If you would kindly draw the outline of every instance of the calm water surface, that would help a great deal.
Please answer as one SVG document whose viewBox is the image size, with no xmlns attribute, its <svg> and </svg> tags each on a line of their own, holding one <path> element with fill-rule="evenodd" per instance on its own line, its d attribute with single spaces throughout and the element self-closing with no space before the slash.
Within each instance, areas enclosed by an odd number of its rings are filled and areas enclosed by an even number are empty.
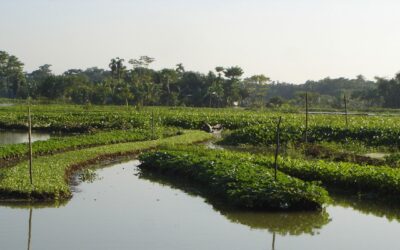
<svg viewBox="0 0 400 250">
<path fill-rule="evenodd" d="M 232 211 L 221 208 L 217 205 L 212 205 L 186 187 L 183 191 L 167 181 L 144 175 L 138 175 L 137 160 L 96 170 L 97 176 L 93 183 L 81 183 L 77 186 L 72 200 L 57 207 L 40 204 L 30 207 L 26 205 L 5 203 L 0 204 L 0 249 L 76 249 L 169 249 L 173 250 L 212 249 L 218 250 L 269 249 L 286 250 L 299 249 L 309 250 L 350 249 L 399 249 L 397 239 L 400 234 L 399 211 L 395 209 L 382 207 L 362 202 L 336 198 L 336 205 L 328 206 L 325 211 L 318 213 L 276 213 Z"/>
<path fill-rule="evenodd" d="M 9 107 L 14 105 L 15 104 L 9 103 L 0 103 L 0 107 Z"/>
<path fill-rule="evenodd" d="M 0 130 L 0 145 L 7 144 L 24 143 L 28 142 L 28 134 L 27 132 L 17 131 L 10 131 Z M 50 138 L 50 134 L 48 133 L 34 132 L 32 134 L 32 141 L 47 140 Z"/>
</svg>

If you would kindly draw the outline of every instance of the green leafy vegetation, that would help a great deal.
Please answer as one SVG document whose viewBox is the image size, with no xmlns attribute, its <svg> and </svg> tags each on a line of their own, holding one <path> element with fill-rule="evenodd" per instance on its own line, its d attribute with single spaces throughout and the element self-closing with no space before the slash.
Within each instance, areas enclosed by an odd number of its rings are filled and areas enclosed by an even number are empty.
<svg viewBox="0 0 400 250">
<path fill-rule="evenodd" d="M 156 140 L 140 142 L 136 142 L 122 143 L 89 148 L 48 156 L 39 157 L 34 159 L 33 176 L 33 181 L 34 185 L 31 185 L 29 179 L 28 162 L 24 161 L 11 168 L 6 168 L 0 169 L 0 197 L 6 198 L 43 199 L 53 200 L 58 199 L 67 199 L 72 195 L 69 186 L 69 179 L 73 171 L 88 165 L 92 165 L 103 159 L 127 155 L 134 155 L 146 150 L 152 149 L 164 145 L 170 145 L 189 144 L 206 140 L 211 138 L 211 135 L 200 131 L 186 131 L 184 134 L 177 136 Z"/>
<path fill-rule="evenodd" d="M 231 131 L 225 135 L 224 142 L 231 145 L 245 144 L 270 147 L 275 143 L 275 130 L 278 115 L 283 117 L 281 139 L 284 143 L 283 150 L 287 149 L 286 144 L 298 151 L 298 155 L 281 152 L 285 160 L 279 159 L 280 170 L 288 175 L 308 181 L 320 181 L 324 184 L 344 189 L 351 189 L 368 192 L 373 191 L 387 195 L 396 195 L 399 189 L 399 176 L 396 169 L 379 165 L 387 164 L 391 166 L 397 166 L 397 157 L 394 153 L 386 159 L 373 160 L 361 156 L 372 150 L 383 150 L 391 153 L 396 152 L 400 144 L 400 116 L 350 116 L 347 128 L 343 116 L 331 115 L 309 115 L 309 148 L 299 143 L 303 141 L 305 115 L 300 113 L 263 112 L 239 109 L 231 109 L 144 107 L 139 109 L 130 107 L 106 106 L 46 105 L 34 105 L 32 108 L 34 128 L 38 129 L 45 128 L 51 131 L 58 131 L 61 127 L 67 131 L 94 131 L 96 133 L 48 140 L 48 142 L 34 142 L 34 152 L 37 156 L 69 150 L 77 150 L 76 155 L 81 154 L 82 148 L 87 147 L 148 139 L 152 124 L 161 131 L 164 126 L 198 129 L 206 122 L 210 124 L 220 124 Z M 26 127 L 26 106 L 17 104 L 9 107 L 0 107 L 0 126 L 13 128 Z M 25 156 L 27 149 L 25 145 L 10 145 L 2 147 L 1 156 L 5 160 Z M 236 153 L 228 156 L 240 163 L 246 158 L 258 159 L 243 164 L 254 164 L 272 167 L 272 158 Z M 0 171 L 0 178 L 4 178 L 4 172 Z M 126 131 L 115 130 L 122 128 L 129 129 Z M 318 157 L 326 159 L 318 161 Z M 235 154 L 242 156 L 238 159 Z M 160 131 L 156 133 L 160 137 Z"/>
<path fill-rule="evenodd" d="M 187 178 L 183 178 L 179 175 L 173 176 L 149 170 L 142 168 L 139 174 L 139 178 L 151 181 L 153 183 L 158 183 L 164 186 L 168 186 L 183 191 L 191 196 L 200 196 L 204 198 L 206 202 L 213 206 L 213 208 L 230 221 L 234 223 L 245 225 L 253 229 L 265 229 L 272 233 L 277 233 L 281 235 L 289 235 L 316 234 L 323 227 L 331 221 L 330 217 L 325 208 L 318 211 L 294 211 L 280 212 L 260 211 L 251 209 L 239 209 L 225 204 L 223 200 L 209 195 L 210 192 L 205 189 L 204 186 Z"/>
<path fill-rule="evenodd" d="M 377 166 L 361 165 L 353 163 L 343 162 L 329 162 L 321 160 L 313 161 L 302 160 L 302 159 L 281 158 L 279 161 L 279 167 L 280 171 L 292 176 L 308 181 L 320 181 L 324 184 L 332 187 L 347 190 L 352 190 L 362 192 L 370 192 L 385 195 L 391 195 L 396 196 L 400 194 L 400 173 L 398 169 L 384 166 Z M 272 157 L 253 157 L 254 162 L 267 167 L 272 168 L 274 162 Z"/>
<path fill-rule="evenodd" d="M 217 66 L 206 74 L 187 70 L 182 64 L 178 64 L 173 68 L 166 68 L 159 70 L 151 69 L 150 65 L 156 60 L 148 56 L 127 60 L 128 66 L 124 59 L 117 57 L 110 60 L 108 69 L 93 67 L 85 69 L 70 69 L 58 75 L 53 73 L 50 64 L 45 64 L 31 72 L 24 72 L 23 63 L 15 56 L 0 50 L 0 98 L 14 98 L 25 99 L 29 96 L 38 101 L 45 102 L 56 102 L 84 104 L 90 106 L 91 103 L 100 105 L 109 104 L 142 106 L 149 105 L 214 107 L 229 107 L 237 104 L 244 107 L 259 107 L 279 108 L 300 107 L 304 105 L 304 93 L 308 91 L 310 104 L 314 109 L 343 109 L 343 95 L 350 97 L 349 105 L 352 109 L 389 108 L 400 108 L 400 103 L 397 97 L 399 90 L 400 73 L 391 79 L 377 78 L 373 81 L 365 79 L 361 74 L 353 79 L 341 77 L 333 79 L 327 78 L 317 81 L 308 81 L 303 84 L 295 84 L 276 82 L 261 73 L 243 79 L 244 71 L 238 66 L 225 67 Z"/>
<path fill-rule="evenodd" d="M 351 118 L 360 123 L 360 124 L 353 123 L 350 127 L 344 127 L 342 123 L 340 126 L 337 122 L 333 121 L 329 124 L 330 119 L 324 119 L 324 117 L 318 117 L 314 121 L 320 121 L 319 125 L 315 124 L 310 126 L 307 133 L 309 142 L 321 142 L 325 141 L 332 142 L 340 142 L 342 143 L 356 141 L 372 146 L 393 146 L 398 147 L 400 144 L 400 128 L 385 123 L 392 121 L 397 121 L 397 119 L 386 118 L 382 124 L 376 124 L 377 119 L 373 119 L 367 118 L 363 119 L 357 118 Z M 227 144 L 236 145 L 241 144 L 264 145 L 269 145 L 275 143 L 276 124 L 272 121 L 256 125 L 241 128 L 234 131 L 227 136 L 224 141 Z M 305 128 L 300 122 L 293 121 L 290 117 L 283 122 L 281 130 L 281 139 L 283 143 L 294 142 L 304 142 Z"/>
<path fill-rule="evenodd" d="M 320 160 L 295 159 L 288 157 L 278 159 L 279 171 L 291 176 L 307 181 L 316 181 L 333 188 L 348 191 L 375 194 L 388 197 L 395 197 L 400 194 L 400 172 L 394 168 L 383 166 L 373 166 L 344 162 L 332 162 Z M 253 164 L 265 167 L 273 172 L 274 164 L 274 160 L 273 156 L 266 156 L 258 154 L 244 153 L 228 151 L 199 149 L 200 148 L 188 149 L 187 147 L 183 149 L 175 149 L 175 151 L 165 151 L 168 153 L 177 151 L 183 157 L 185 154 L 190 156 L 190 152 L 196 152 L 196 156 L 205 161 L 209 160 L 214 161 L 219 158 L 226 159 L 230 162 L 236 163 L 235 167 L 242 164 Z M 181 171 L 189 171 L 189 173 L 184 172 L 184 175 L 188 175 L 192 178 L 191 172 L 196 173 L 190 168 L 185 168 Z M 174 170 L 172 163 L 171 169 Z"/>
<path fill-rule="evenodd" d="M 273 136 L 278 116 L 282 116 L 282 141 L 297 141 L 302 139 L 305 131 L 305 115 L 300 113 L 281 113 L 267 111 L 263 112 L 239 109 L 180 108 L 150 107 L 138 109 L 113 106 L 93 106 L 87 110 L 84 106 L 64 105 L 34 105 L 32 109 L 33 129 L 39 130 L 83 132 L 95 130 L 114 129 L 149 128 L 153 118 L 156 126 L 174 126 L 189 129 L 200 129 L 206 122 L 212 124 L 221 124 L 225 129 L 235 130 L 230 141 L 236 143 L 269 144 Z M 311 141 L 358 141 L 373 145 L 388 145 L 393 146 L 400 145 L 400 127 L 396 124 L 400 124 L 400 116 L 350 116 L 348 127 L 346 127 L 344 116 L 319 114 L 317 115 L 309 115 L 309 137 Z M 0 107 L 0 128 L 7 129 L 27 128 L 27 107 L 22 105 L 15 105 L 8 107 Z"/>
<path fill-rule="evenodd" d="M 140 127 L 144 127 L 149 124 L 149 117 L 138 114 L 134 109 L 127 112 L 118 113 L 110 111 L 101 113 L 95 112 L 87 112 L 81 108 L 79 112 L 69 112 L 66 110 L 62 111 L 58 110 L 59 106 L 53 109 L 51 108 L 46 109 L 41 106 L 41 112 L 35 112 L 35 108 L 33 108 L 33 123 L 32 127 L 34 130 L 51 131 L 74 132 L 85 132 L 102 129 L 128 129 Z M 0 128 L 7 129 L 27 129 L 27 107 L 20 106 L 18 107 L 10 107 L 10 109 L 14 109 L 16 112 L 1 112 L 0 117 Z"/>
<path fill-rule="evenodd" d="M 305 182 L 278 172 L 276 181 L 274 178 L 274 174 L 273 170 L 266 168 L 251 161 L 246 161 L 230 158 L 230 154 L 206 150 L 175 150 L 159 151 L 145 154 L 140 156 L 140 159 L 143 163 L 140 167 L 144 169 L 159 171 L 164 174 L 185 177 L 202 184 L 215 195 L 223 198 L 227 202 L 232 205 L 240 207 L 256 209 L 289 210 L 296 210 L 317 209 L 321 208 L 323 204 L 329 200 L 326 191 L 317 185 Z"/>
<path fill-rule="evenodd" d="M 152 139 L 156 139 L 165 136 L 170 136 L 176 134 L 179 130 L 171 128 L 157 128 L 154 133 L 154 138 L 151 130 L 147 129 L 139 129 L 115 131 L 107 131 L 90 134 L 83 134 L 72 136 L 58 137 L 54 137 L 46 141 L 37 141 L 32 144 L 33 152 L 34 156 L 53 154 L 59 152 L 67 151 L 96 146 L 128 142 L 149 140 Z M 24 159 L 28 153 L 28 146 L 26 143 L 20 144 L 0 145 L 0 163 L 2 160 L 4 166 L 8 162 L 14 163 L 15 161 Z"/>
</svg>

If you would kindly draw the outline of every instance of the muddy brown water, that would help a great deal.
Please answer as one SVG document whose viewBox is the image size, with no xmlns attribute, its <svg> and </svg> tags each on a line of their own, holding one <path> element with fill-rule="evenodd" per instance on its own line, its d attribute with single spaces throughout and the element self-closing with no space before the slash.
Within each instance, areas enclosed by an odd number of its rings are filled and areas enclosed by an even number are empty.
<svg viewBox="0 0 400 250">
<path fill-rule="evenodd" d="M 183 191 L 170 183 L 141 175 L 139 177 L 138 161 L 131 161 L 95 170 L 97 177 L 90 183 L 81 183 L 74 187 L 74 197 L 68 202 L 54 206 L 47 204 L 37 204 L 31 205 L 12 203 L 0 203 L 0 249 L 86 249 L 147 249 L 155 250 L 159 249 L 188 250 L 205 249 L 209 250 L 276 249 L 334 250 L 341 249 L 398 249 L 398 236 L 400 232 L 400 213 L 397 208 L 392 208 L 345 198 L 335 197 L 335 204 L 327 206 L 323 212 L 272 213 L 268 212 L 250 212 L 227 209 L 208 203 L 204 198 L 189 190 Z"/>
</svg>

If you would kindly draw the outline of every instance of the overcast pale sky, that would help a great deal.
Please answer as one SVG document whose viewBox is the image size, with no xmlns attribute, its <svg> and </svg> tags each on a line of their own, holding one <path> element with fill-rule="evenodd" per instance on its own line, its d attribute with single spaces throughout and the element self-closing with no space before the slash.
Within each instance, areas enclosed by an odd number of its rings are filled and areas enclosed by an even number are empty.
<svg viewBox="0 0 400 250">
<path fill-rule="evenodd" d="M 30 71 L 45 63 L 52 64 L 54 72 L 59 73 L 71 68 L 84 68 L 95 66 L 106 68 L 110 59 L 117 56 L 127 59 L 136 58 L 142 55 L 148 55 L 156 58 L 153 68 L 173 67 L 178 63 L 183 63 L 186 68 L 204 73 L 218 65 L 225 66 L 238 65 L 244 69 L 247 76 L 262 73 L 270 77 L 274 80 L 301 83 L 309 79 L 317 80 L 326 77 L 354 77 L 360 73 L 369 78 L 376 76 L 391 77 L 400 70 L 400 14 L 400 0 L 212 0 L 32 0 L 0 0 L 0 50 L 4 50 L 19 57 L 25 64 L 25 70 Z"/>
</svg>

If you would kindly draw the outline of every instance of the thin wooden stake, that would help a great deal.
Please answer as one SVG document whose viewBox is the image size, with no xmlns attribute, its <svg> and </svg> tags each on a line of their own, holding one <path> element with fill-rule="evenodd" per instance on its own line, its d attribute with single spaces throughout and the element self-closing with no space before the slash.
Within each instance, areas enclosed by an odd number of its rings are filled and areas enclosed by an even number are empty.
<svg viewBox="0 0 400 250">
<path fill-rule="evenodd" d="M 275 181 L 277 178 L 277 173 L 278 167 L 277 160 L 279 152 L 280 144 L 280 126 L 282 117 L 279 117 L 277 126 L 276 131 L 276 142 L 275 159 L 274 166 L 275 172 L 274 170 L 274 175 Z"/>
<path fill-rule="evenodd" d="M 346 127 L 348 127 L 348 118 L 347 105 L 347 101 L 345 93 L 344 95 L 344 101 L 345 111 L 345 115 Z"/>
<path fill-rule="evenodd" d="M 275 250 L 275 240 L 276 236 L 274 231 L 273 235 L 272 248 L 272 250 Z"/>
<path fill-rule="evenodd" d="M 29 170 L 30 184 L 33 185 L 32 165 L 32 128 L 31 113 L 30 104 L 29 102 L 28 111 L 28 124 L 29 130 L 28 134 L 29 146 Z"/>
<path fill-rule="evenodd" d="M 28 244 L 27 249 L 30 250 L 31 244 L 31 238 L 32 222 L 32 208 L 30 208 L 29 218 L 28 233 Z"/>
<path fill-rule="evenodd" d="M 151 126 L 152 133 L 152 137 L 153 141 L 155 139 L 154 135 L 155 137 L 154 132 L 154 110 L 152 110 Z"/>
<path fill-rule="evenodd" d="M 306 104 L 306 114 L 305 129 L 305 143 L 308 143 L 308 92 L 306 92 L 305 100 Z"/>
</svg>

